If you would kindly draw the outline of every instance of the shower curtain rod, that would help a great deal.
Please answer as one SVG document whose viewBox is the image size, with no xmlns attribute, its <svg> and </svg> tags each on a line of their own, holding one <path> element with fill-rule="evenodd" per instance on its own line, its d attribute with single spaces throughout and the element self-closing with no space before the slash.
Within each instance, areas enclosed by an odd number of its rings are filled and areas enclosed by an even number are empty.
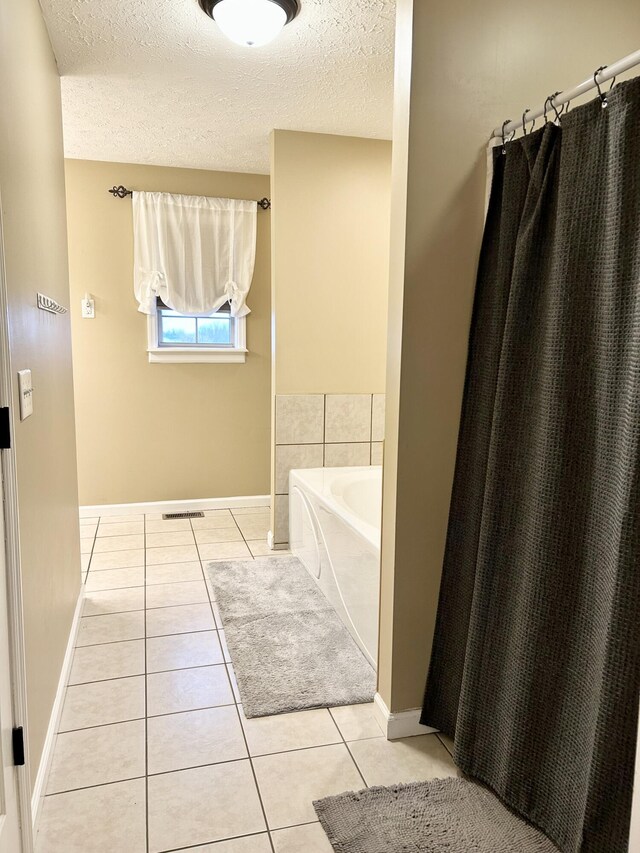
<svg viewBox="0 0 640 853">
<path fill-rule="evenodd" d="M 536 110 L 526 111 L 526 123 L 544 115 L 545 111 L 549 112 L 551 108 L 563 105 L 605 82 L 612 79 L 633 67 L 640 64 L 640 50 L 637 50 L 609 66 L 606 66 L 595 75 L 595 80 L 593 75 L 582 83 L 572 89 L 559 93 L 551 100 L 547 99 L 544 106 Z M 517 120 L 511 120 L 503 126 L 496 127 L 491 134 L 491 138 L 500 138 L 505 137 L 517 130 L 522 128 L 522 119 Z M 550 108 L 545 105 L 550 102 Z"/>
<path fill-rule="evenodd" d="M 115 197 L 122 198 L 133 195 L 133 191 L 130 190 L 121 185 L 117 186 L 114 186 L 107 191 Z M 258 201 L 257 202 L 258 207 L 264 210 L 269 210 L 271 207 L 271 200 L 265 197 Z"/>
</svg>

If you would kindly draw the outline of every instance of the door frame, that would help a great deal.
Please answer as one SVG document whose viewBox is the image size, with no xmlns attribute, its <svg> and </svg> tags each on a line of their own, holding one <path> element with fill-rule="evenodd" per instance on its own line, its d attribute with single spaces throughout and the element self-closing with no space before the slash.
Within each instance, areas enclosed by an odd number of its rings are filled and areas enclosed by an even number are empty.
<svg viewBox="0 0 640 853">
<path fill-rule="evenodd" d="M 16 451 L 15 446 L 15 423 L 12 393 L 12 373 L 10 357 L 8 311 L 1 197 L 0 195 L 0 407 L 8 407 L 11 448 L 0 450 L 0 474 L 2 478 L 2 510 L 4 515 L 9 637 L 10 676 L 12 692 L 13 726 L 23 726 L 25 764 L 16 768 L 17 788 L 22 846 L 22 853 L 33 853 L 34 848 L 31 799 L 31 787 L 28 730 L 26 666 L 23 609 Z"/>
</svg>

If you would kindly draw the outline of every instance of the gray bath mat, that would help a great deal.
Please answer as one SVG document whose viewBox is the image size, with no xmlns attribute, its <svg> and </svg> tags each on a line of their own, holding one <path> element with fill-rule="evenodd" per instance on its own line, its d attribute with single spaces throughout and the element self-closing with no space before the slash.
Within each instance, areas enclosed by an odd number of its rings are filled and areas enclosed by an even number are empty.
<svg viewBox="0 0 640 853">
<path fill-rule="evenodd" d="M 373 701 L 376 683 L 374 671 L 329 603 L 299 560 L 294 557 L 270 557 L 248 561 L 213 562 L 208 565 L 206 571 L 215 591 L 231 659 L 234 667 L 245 715 L 250 718 L 312 708 L 362 703 Z"/>
<path fill-rule="evenodd" d="M 488 789 L 463 779 L 449 778 L 390 787 L 378 787 L 331 797 L 314 802 L 314 806 L 323 827 L 336 853 L 452 853 L 558 853 L 557 848 L 541 833 L 508 810 Z"/>
</svg>

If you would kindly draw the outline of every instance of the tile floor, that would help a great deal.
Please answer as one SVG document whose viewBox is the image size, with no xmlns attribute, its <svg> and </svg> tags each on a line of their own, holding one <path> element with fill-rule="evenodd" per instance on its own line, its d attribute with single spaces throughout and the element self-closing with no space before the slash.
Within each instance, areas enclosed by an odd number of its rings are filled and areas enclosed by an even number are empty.
<svg viewBox="0 0 640 853">
<path fill-rule="evenodd" d="M 313 799 L 366 786 L 431 778 L 457 773 L 443 740 L 431 735 L 387 743 L 368 705 L 316 710 L 251 720 L 244 719 L 216 605 L 203 573 L 203 561 L 268 555 L 265 540 L 269 519 L 265 508 L 208 511 L 203 519 L 168 521 L 154 515 L 83 519 L 81 523 L 86 599 L 39 826 L 36 853 L 157 853 L 175 851 L 222 853 L 332 853 L 312 806 Z"/>
</svg>

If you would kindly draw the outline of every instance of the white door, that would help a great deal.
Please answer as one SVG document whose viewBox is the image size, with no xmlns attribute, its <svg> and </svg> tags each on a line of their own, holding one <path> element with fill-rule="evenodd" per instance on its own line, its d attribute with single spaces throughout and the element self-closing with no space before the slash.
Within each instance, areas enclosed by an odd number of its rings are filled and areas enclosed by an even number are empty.
<svg viewBox="0 0 640 853">
<path fill-rule="evenodd" d="M 6 561 L 4 545 L 5 540 L 4 529 L 4 514 L 0 494 L 0 735 L 0 768 L 2 772 L 0 776 L 0 853 L 18 853 L 22 852 L 18 797 L 17 772 L 14 763 L 12 740 L 13 722 L 12 695 L 10 669 L 8 609 Z"/>
</svg>

